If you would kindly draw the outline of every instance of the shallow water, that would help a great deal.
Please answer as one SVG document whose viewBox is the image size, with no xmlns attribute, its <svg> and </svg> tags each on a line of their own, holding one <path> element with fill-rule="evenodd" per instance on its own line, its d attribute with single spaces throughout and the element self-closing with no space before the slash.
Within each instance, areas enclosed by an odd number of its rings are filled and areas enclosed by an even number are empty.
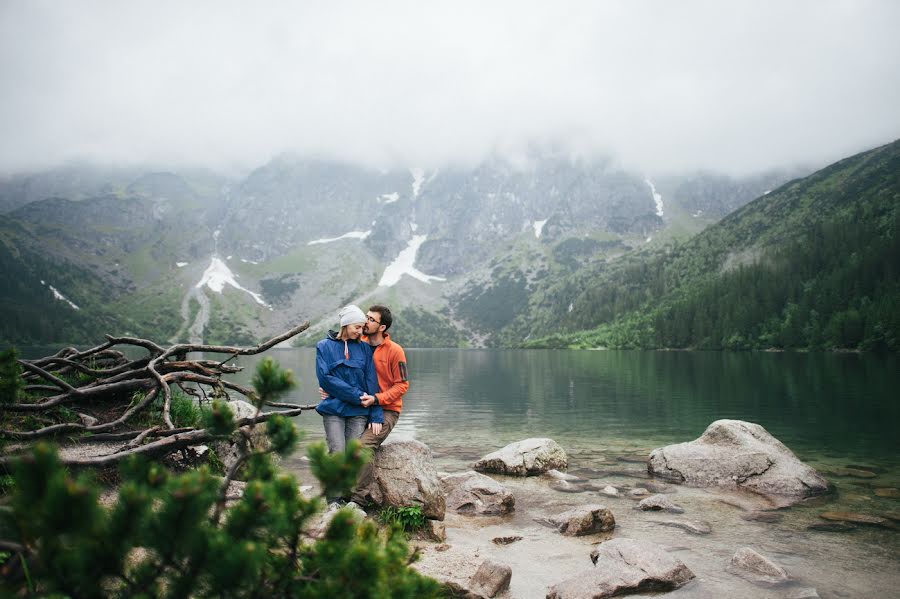
<svg viewBox="0 0 900 599">
<path fill-rule="evenodd" d="M 459 530 L 450 520 L 448 543 L 460 550 L 506 559 L 515 569 L 511 597 L 542 597 L 547 586 L 579 571 L 590 550 L 590 540 L 555 540 L 555 533 L 534 523 L 534 518 L 578 504 L 598 502 L 608 505 L 617 517 L 616 535 L 648 539 L 672 549 L 697 575 L 697 580 L 675 593 L 687 597 L 786 597 L 796 586 L 815 587 L 821 597 L 888 597 L 900 594 L 900 534 L 889 528 L 860 525 L 845 533 L 809 530 L 824 511 L 847 511 L 879 515 L 900 512 L 900 499 L 875 496 L 876 487 L 900 487 L 900 437 L 895 433 L 900 418 L 898 358 L 847 354 L 586 351 L 408 350 L 411 385 L 395 435 L 417 438 L 431 447 L 440 470 L 463 471 L 479 457 L 510 442 L 537 436 L 554 438 L 570 455 L 569 471 L 578 471 L 596 483 L 634 489 L 646 479 L 645 457 L 658 446 L 695 439 L 715 419 L 734 418 L 759 423 L 834 484 L 835 493 L 779 512 L 783 519 L 775 523 L 748 522 L 740 517 L 744 510 L 726 503 L 715 493 L 673 485 L 671 499 L 687 510 L 681 515 L 635 512 L 633 499 L 609 499 L 593 491 L 575 494 L 554 492 L 546 479 L 503 479 L 517 494 L 517 511 L 510 517 L 471 523 Z M 740 546 L 750 546 L 785 567 L 795 580 L 794 588 L 757 587 L 724 571 L 731 556 Z M 298 375 L 301 384 L 285 401 L 315 403 L 314 350 L 298 349 L 268 352 Z M 711 535 L 695 536 L 653 522 L 665 519 L 705 520 L 713 526 Z M 308 442 L 323 440 L 320 417 L 311 412 L 296 419 Z M 526 540 L 503 548 L 492 545 L 489 537 L 520 533 Z M 298 457 L 284 462 L 284 466 L 308 477 Z M 551 551 L 540 567 L 527 565 L 537 551 Z M 246 381 L 257 358 L 241 358 L 247 370 L 238 377 Z M 866 478 L 840 470 L 849 466 L 872 474 Z M 473 523 L 487 532 L 472 535 Z"/>
</svg>

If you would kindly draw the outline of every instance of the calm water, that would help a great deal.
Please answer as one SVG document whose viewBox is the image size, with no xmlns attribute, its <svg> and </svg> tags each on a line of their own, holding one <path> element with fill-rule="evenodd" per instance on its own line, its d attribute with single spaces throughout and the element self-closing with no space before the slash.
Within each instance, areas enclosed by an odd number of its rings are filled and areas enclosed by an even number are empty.
<svg viewBox="0 0 900 599">
<path fill-rule="evenodd" d="M 814 587 L 822 598 L 898 596 L 900 582 L 900 533 L 895 529 L 865 526 L 841 533 L 812 530 L 826 510 L 898 516 L 900 499 L 877 496 L 878 487 L 900 487 L 900 401 L 900 362 L 897 357 L 839 354 L 587 351 L 409 350 L 411 387 L 395 434 L 414 437 L 432 447 L 439 470 L 464 471 L 479 457 L 510 442 L 540 435 L 557 440 L 571 456 L 569 469 L 599 485 L 612 484 L 625 492 L 641 485 L 647 471 L 643 460 L 654 447 L 695 439 L 715 419 L 730 418 L 758 422 L 833 483 L 833 494 L 781 511 L 778 523 L 747 522 L 743 512 L 714 492 L 673 486 L 670 497 L 686 510 L 681 518 L 705 520 L 714 533 L 698 538 L 656 522 L 673 516 L 639 512 L 629 498 L 608 499 L 595 493 L 557 493 L 545 479 L 498 478 L 517 496 L 516 511 L 509 517 L 477 520 L 448 516 L 449 554 L 491 556 L 513 566 L 512 597 L 543 597 L 548 585 L 583 572 L 593 538 L 565 539 L 535 523 L 535 519 L 575 505 L 600 502 L 609 505 L 617 520 L 616 535 L 650 540 L 671 550 L 694 571 L 698 580 L 675 592 L 679 599 L 721 597 L 783 598 L 797 587 Z M 725 566 L 740 546 L 750 546 L 785 567 L 793 578 L 794 589 L 758 587 L 728 572 Z M 268 353 L 299 375 L 300 385 L 287 400 L 299 403 L 315 403 L 314 350 L 296 349 Z M 296 419 L 309 443 L 323 438 L 321 419 L 313 411 Z M 521 535 L 525 540 L 500 550 L 490 540 L 493 536 Z M 300 453 L 282 465 L 310 480 Z M 874 477 L 862 478 L 837 474 L 846 466 L 864 467 Z M 241 362 L 249 368 L 239 377 L 246 382 L 258 357 Z"/>
<path fill-rule="evenodd" d="M 571 448 L 597 447 L 645 449 L 697 438 L 710 422 L 724 417 L 758 422 L 797 453 L 807 457 L 832 456 L 897 468 L 900 443 L 896 428 L 900 420 L 900 361 L 897 357 L 848 354 L 509 350 L 410 350 L 409 355 L 411 388 L 404 401 L 404 411 L 397 430 L 435 447 L 464 446 L 479 452 L 530 436 L 548 436 Z M 300 384 L 287 401 L 315 403 L 314 350 L 294 349 L 268 352 L 298 376 Z M 321 438 L 321 421 L 313 414 L 297 419 L 310 438 Z M 247 381 L 257 358 L 242 358 L 246 371 L 238 378 Z"/>
</svg>

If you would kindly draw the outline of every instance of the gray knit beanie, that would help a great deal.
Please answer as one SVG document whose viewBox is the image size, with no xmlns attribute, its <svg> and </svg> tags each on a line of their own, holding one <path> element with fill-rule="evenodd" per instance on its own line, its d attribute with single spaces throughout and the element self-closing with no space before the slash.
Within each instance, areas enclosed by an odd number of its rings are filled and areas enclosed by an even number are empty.
<svg viewBox="0 0 900 599">
<path fill-rule="evenodd" d="M 354 305 L 348 305 L 341 309 L 339 313 L 340 323 L 341 327 L 352 324 L 360 324 L 366 322 L 366 317 L 360 308 Z"/>
</svg>

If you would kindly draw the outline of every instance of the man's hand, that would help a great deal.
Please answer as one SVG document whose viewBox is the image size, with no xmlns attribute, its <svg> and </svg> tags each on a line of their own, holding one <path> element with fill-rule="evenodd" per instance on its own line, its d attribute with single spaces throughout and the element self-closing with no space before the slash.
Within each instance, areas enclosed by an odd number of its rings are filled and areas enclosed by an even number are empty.
<svg viewBox="0 0 900 599">
<path fill-rule="evenodd" d="M 362 407 L 368 407 L 374 404 L 375 400 L 375 396 L 368 394 L 363 394 L 360 398 Z"/>
<path fill-rule="evenodd" d="M 375 423 L 373 422 L 368 425 L 371 431 L 376 435 L 380 434 L 380 433 L 382 429 L 382 423 Z"/>
<path fill-rule="evenodd" d="M 320 386 L 318 389 L 320 397 L 320 400 L 325 400 L 328 396 L 328 395 Z"/>
</svg>

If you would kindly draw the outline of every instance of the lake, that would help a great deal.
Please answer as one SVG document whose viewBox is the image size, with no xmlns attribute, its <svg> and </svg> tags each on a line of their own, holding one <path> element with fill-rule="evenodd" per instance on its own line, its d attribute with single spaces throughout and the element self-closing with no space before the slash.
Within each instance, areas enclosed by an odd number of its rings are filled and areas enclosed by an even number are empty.
<svg viewBox="0 0 900 599">
<path fill-rule="evenodd" d="M 835 493 L 780 512 L 780 523 L 748 522 L 740 518 L 741 511 L 710 492 L 678 486 L 671 497 L 686 509 L 686 515 L 711 522 L 715 533 L 702 538 L 657 525 L 643 513 L 636 513 L 629 499 L 607 499 L 594 493 L 564 494 L 554 492 L 543 482 L 504 480 L 518 494 L 516 515 L 506 521 L 488 523 L 499 531 L 538 536 L 532 516 L 550 508 L 598 501 L 611 504 L 619 526 L 616 532 L 655 541 L 674 549 L 701 579 L 674 593 L 686 597 L 723 596 L 784 597 L 784 591 L 762 589 L 723 571 L 735 549 L 747 544 L 783 565 L 797 579 L 796 585 L 816 588 L 822 597 L 875 597 L 896 594 L 900 579 L 900 543 L 896 530 L 863 526 L 841 533 L 811 530 L 823 511 L 848 511 L 897 517 L 900 499 L 875 495 L 875 489 L 900 487 L 900 436 L 896 435 L 900 416 L 900 361 L 899 357 L 855 354 L 508 350 L 449 350 L 407 349 L 411 385 L 395 435 L 415 438 L 432 447 L 439 470 L 464 471 L 479 456 L 526 437 L 551 437 L 561 444 L 570 456 L 570 471 L 595 472 L 599 482 L 626 489 L 638 486 L 647 469 L 641 462 L 655 447 L 696 439 L 712 421 L 726 417 L 759 423 L 835 485 Z M 278 349 L 266 353 L 297 374 L 300 386 L 284 400 L 304 404 L 317 401 L 313 349 Z M 533 563 L 514 576 L 513 596 L 541 596 L 547 582 Z M 295 419 L 307 443 L 323 440 L 321 419 L 313 412 Z M 550 576 L 567 570 L 567 552 L 560 552 L 557 561 L 549 560 Z M 299 453 L 283 466 L 308 478 Z M 248 381 L 257 357 L 239 359 L 247 368 L 237 379 Z M 847 466 L 866 471 L 865 477 L 847 474 Z M 515 552 L 506 559 L 515 565 Z"/>
</svg>

